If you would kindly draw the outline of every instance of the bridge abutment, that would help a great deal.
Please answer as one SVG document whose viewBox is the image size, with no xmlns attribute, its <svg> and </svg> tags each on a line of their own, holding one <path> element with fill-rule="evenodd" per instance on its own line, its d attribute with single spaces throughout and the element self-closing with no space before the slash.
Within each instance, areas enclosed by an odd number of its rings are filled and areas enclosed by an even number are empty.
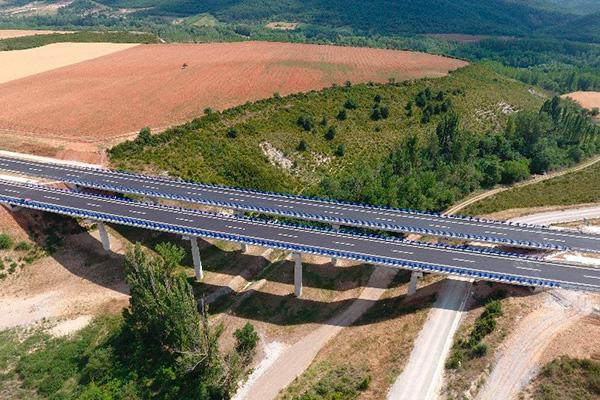
<svg viewBox="0 0 600 400">
<path fill-rule="evenodd" d="M 299 298 L 302 294 L 302 279 L 303 281 L 302 274 L 302 257 L 300 253 L 293 253 L 294 265 L 294 295 Z"/>
</svg>

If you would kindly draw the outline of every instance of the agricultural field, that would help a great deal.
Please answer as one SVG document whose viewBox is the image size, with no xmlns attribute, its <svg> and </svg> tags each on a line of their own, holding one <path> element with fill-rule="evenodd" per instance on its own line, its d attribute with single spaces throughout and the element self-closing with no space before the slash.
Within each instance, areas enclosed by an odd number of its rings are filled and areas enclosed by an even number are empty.
<svg viewBox="0 0 600 400">
<path fill-rule="evenodd" d="M 582 107 L 592 111 L 598 118 L 598 109 L 600 109 L 600 92 L 591 92 L 579 91 L 564 95 L 564 97 L 568 97 L 574 100 L 579 103 Z M 592 110 L 596 109 L 596 111 Z"/>
<path fill-rule="evenodd" d="M 183 122 L 202 115 L 205 108 L 221 110 L 250 101 L 271 97 L 275 92 L 284 95 L 318 89 L 347 81 L 357 82 L 399 80 L 442 76 L 453 70 L 467 65 L 464 61 L 422 53 L 346 47 L 256 42 L 188 45 L 143 45 L 110 55 L 1 85 L 0 114 L 0 129 L 15 132 L 29 132 L 45 136 L 82 139 L 96 142 L 134 132 L 145 126 L 160 128 Z M 33 92 L 37 101 L 31 101 Z"/>
<path fill-rule="evenodd" d="M 57 43 L 31 49 L 12 51 L 0 51 L 0 84 L 16 80 L 96 58 L 127 49 L 136 45 L 125 43 Z M 4 108 L 9 108 L 11 101 L 9 92 L 5 90 L 6 86 L 1 89 L 3 94 Z M 31 102 L 33 92 L 26 88 L 22 88 L 21 97 Z M 10 123 L 4 123 L 2 129 L 10 128 Z"/>
<path fill-rule="evenodd" d="M 0 40 L 5 39 L 21 37 L 36 35 L 43 35 L 57 33 L 67 33 L 67 31 L 59 31 L 37 30 L 0 30 Z"/>
</svg>

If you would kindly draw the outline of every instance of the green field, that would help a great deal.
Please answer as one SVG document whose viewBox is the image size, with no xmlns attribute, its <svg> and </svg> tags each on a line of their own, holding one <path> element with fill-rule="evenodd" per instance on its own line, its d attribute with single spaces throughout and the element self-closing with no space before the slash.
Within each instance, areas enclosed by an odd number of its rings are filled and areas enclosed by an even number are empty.
<svg viewBox="0 0 600 400">
<path fill-rule="evenodd" d="M 537 183 L 521 187 L 517 187 L 490 197 L 465 208 L 461 213 L 469 215 L 483 215 L 509 209 L 550 206 L 564 206 L 600 202 L 600 162 L 582 170 Z"/>
</svg>

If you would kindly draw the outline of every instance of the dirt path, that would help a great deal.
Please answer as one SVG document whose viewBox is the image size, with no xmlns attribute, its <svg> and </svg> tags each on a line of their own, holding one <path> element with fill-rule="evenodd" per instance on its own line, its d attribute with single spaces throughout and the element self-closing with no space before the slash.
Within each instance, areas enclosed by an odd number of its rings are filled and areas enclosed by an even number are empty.
<svg viewBox="0 0 600 400">
<path fill-rule="evenodd" d="M 548 293 L 542 306 L 520 321 L 516 328 L 502 347 L 497 363 L 478 396 L 477 400 L 507 400 L 517 398 L 519 393 L 533 376 L 536 371 L 538 363 L 546 348 L 557 334 L 566 329 L 592 311 L 592 307 L 586 299 L 586 295 L 576 292 L 560 290 L 555 290 Z"/>
<path fill-rule="evenodd" d="M 407 365 L 388 393 L 387 400 L 427 400 L 436 398 L 441 386 L 444 362 L 451 347 L 455 331 L 458 327 L 471 286 L 470 281 L 447 279 L 429 315 L 427 320 L 416 341 Z"/>
<path fill-rule="evenodd" d="M 337 315 L 317 329 L 280 353 L 278 358 L 270 363 L 269 367 L 262 370 L 261 376 L 252 376 L 249 380 L 239 391 L 244 394 L 243 400 L 267 400 L 274 399 L 280 391 L 290 384 L 293 380 L 308 368 L 315 357 L 325 344 L 347 326 L 354 322 L 385 293 L 387 287 L 393 279 L 397 271 L 389 268 L 377 268 L 372 274 L 368 283 L 359 296 L 347 309 Z M 241 400 L 240 396 L 235 398 Z"/>
<path fill-rule="evenodd" d="M 574 167 L 558 171 L 548 174 L 540 176 L 537 176 L 531 179 L 511 186 L 495 188 L 468 198 L 453 206 L 446 211 L 445 214 L 450 215 L 455 214 L 462 210 L 468 206 L 499 193 L 513 188 L 525 186 L 540 182 L 560 176 L 579 171 L 588 167 L 600 161 L 600 156 L 596 156 Z"/>
</svg>

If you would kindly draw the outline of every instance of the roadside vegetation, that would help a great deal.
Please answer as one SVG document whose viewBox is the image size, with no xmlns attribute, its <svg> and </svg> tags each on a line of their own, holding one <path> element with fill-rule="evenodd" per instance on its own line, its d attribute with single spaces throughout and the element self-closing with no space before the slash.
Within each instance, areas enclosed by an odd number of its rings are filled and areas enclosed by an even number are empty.
<svg viewBox="0 0 600 400">
<path fill-rule="evenodd" d="M 449 77 L 398 83 L 354 85 L 350 83 L 316 92 L 273 98 L 219 112 L 207 110 L 204 116 L 154 136 L 144 129 L 137 139 L 120 144 L 110 150 L 111 160 L 116 167 L 136 170 L 165 171 L 171 175 L 197 181 L 329 197 L 358 202 L 432 210 L 441 210 L 477 189 L 524 180 L 532 173 L 539 174 L 578 162 L 598 152 L 600 129 L 593 124 L 587 113 L 572 102 L 555 98 L 544 102 L 525 86 L 494 73 L 482 66 L 476 65 L 453 72 Z"/>
<path fill-rule="evenodd" d="M 600 362 L 589 359 L 577 359 L 564 356 L 552 361 L 546 364 L 534 380 L 531 386 L 533 390 L 530 397 L 536 400 L 564 400 L 571 399 L 590 400 L 600 398 Z"/>
<path fill-rule="evenodd" d="M 522 208 L 554 206 L 571 206 L 575 205 L 600 202 L 600 163 L 595 163 L 587 168 L 550 179 L 521 187 L 515 187 L 486 198 L 467 207 L 461 211 L 462 214 L 471 215 L 484 215 L 506 210 Z"/>
<path fill-rule="evenodd" d="M 16 242 L 9 234 L 4 233 L 0 233 L 0 281 L 21 270 L 46 254 L 42 248 L 32 242 L 25 240 Z"/>
<path fill-rule="evenodd" d="M 61 33 L 38 35 L 34 35 L 0 40 L 0 51 L 20 50 L 44 46 L 53 43 L 76 42 L 98 42 L 121 43 L 158 43 L 158 38 L 154 35 L 149 33 L 117 32 L 102 32 L 83 31 L 71 33 Z"/>
<path fill-rule="evenodd" d="M 234 347 L 228 352 L 221 351 L 218 340 L 224 329 L 221 324 L 211 324 L 205 308 L 199 307 L 185 276 L 172 270 L 173 264 L 180 262 L 182 252 L 167 246 L 161 246 L 162 256 L 152 256 L 136 245 L 127 252 L 126 259 L 127 281 L 131 290 L 130 307 L 124 311 L 122 316 L 109 316 L 101 317 L 72 337 L 52 338 L 42 333 L 25 334 L 14 331 L 0 332 L 0 384 L 6 389 L 10 386 L 13 393 L 21 393 L 21 398 L 82 399 L 135 399 L 150 398 L 173 399 L 226 399 L 236 390 L 238 381 L 247 371 L 248 366 L 253 359 L 258 337 L 251 324 L 247 324 L 234 332 Z"/>
</svg>

